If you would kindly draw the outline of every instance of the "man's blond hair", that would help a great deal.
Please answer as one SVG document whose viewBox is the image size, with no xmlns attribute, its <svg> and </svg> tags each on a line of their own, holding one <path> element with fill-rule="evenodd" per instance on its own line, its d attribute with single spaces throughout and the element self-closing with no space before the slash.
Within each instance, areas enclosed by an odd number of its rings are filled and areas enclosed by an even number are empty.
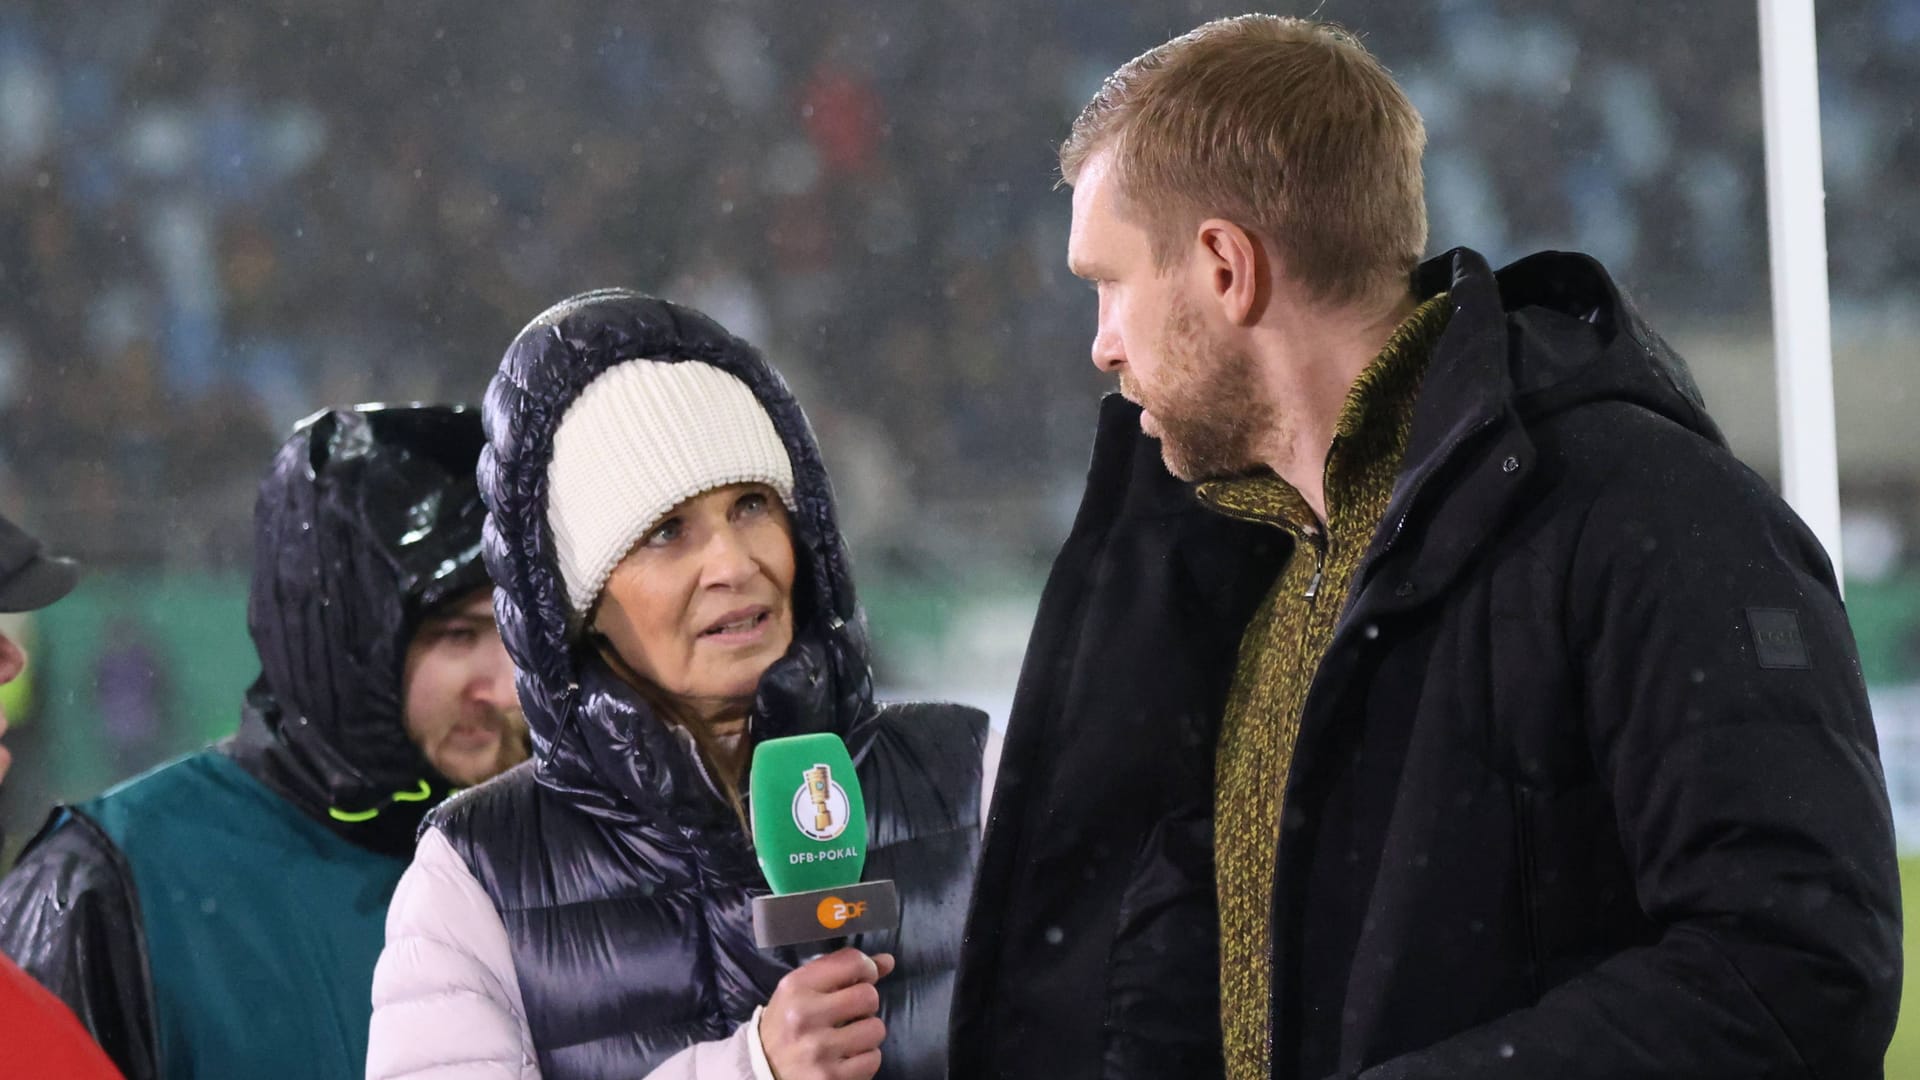
<svg viewBox="0 0 1920 1080">
<path fill-rule="evenodd" d="M 1118 194 L 1126 214 L 1149 231 L 1156 265 L 1164 272 L 1180 261 L 1200 220 L 1223 217 L 1275 243 L 1291 277 L 1321 301 L 1340 304 L 1366 300 L 1403 285 L 1425 250 L 1427 227 L 1421 159 L 1426 135 L 1420 116 L 1391 75 L 1351 34 L 1336 26 L 1291 17 L 1247 15 L 1209 22 L 1130 61 L 1110 76 L 1080 114 L 1060 152 L 1063 179 L 1071 186 L 1090 156 L 1111 149 Z"/>
</svg>

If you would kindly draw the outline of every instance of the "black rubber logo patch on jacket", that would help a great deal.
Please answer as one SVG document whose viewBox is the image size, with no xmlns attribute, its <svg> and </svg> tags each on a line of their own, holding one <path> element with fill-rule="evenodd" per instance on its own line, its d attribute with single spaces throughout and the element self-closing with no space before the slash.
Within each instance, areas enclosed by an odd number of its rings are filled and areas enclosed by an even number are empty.
<svg viewBox="0 0 1920 1080">
<path fill-rule="evenodd" d="M 1793 609 L 1763 608 L 1748 608 L 1747 613 L 1751 632 L 1754 640 L 1758 665 L 1762 668 L 1775 669 L 1807 669 L 1811 667 L 1809 654 L 1802 635 L 1797 611 Z"/>
</svg>

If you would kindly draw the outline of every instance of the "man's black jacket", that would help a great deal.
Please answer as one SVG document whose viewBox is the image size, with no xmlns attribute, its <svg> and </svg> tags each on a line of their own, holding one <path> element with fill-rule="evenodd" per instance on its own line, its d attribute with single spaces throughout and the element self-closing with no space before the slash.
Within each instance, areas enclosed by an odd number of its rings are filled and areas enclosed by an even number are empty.
<svg viewBox="0 0 1920 1080">
<path fill-rule="evenodd" d="M 1825 553 L 1784 503 L 1726 450 L 1684 368 L 1588 257 L 1548 252 L 1494 272 L 1463 248 L 1420 268 L 1416 293 L 1451 292 L 1452 319 L 1429 364 L 1402 473 L 1308 697 L 1283 803 L 1273 919 L 1274 1076 L 1299 1079 L 1878 1077 L 1897 1011 L 1902 967 L 1898 881 L 1886 789 L 1854 646 Z M 1106 402 L 1083 507 L 1046 588 L 1012 714 L 954 1008 L 953 1076 L 1055 1080 L 1218 1075 L 1217 928 L 1210 847 L 1214 738 L 1242 629 L 1288 553 L 1283 533 L 1213 516 L 1166 472 L 1130 404 Z"/>
</svg>

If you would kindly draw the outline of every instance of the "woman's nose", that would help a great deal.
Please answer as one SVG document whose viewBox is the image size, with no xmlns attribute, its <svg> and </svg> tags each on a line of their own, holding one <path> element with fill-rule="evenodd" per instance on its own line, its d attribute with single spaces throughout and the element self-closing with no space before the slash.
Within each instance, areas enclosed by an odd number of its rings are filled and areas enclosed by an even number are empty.
<svg viewBox="0 0 1920 1080">
<path fill-rule="evenodd" d="M 756 572 L 756 564 L 746 538 L 735 528 L 729 526 L 715 530 L 707 545 L 702 568 L 704 585 L 736 585 L 744 583 Z"/>
</svg>

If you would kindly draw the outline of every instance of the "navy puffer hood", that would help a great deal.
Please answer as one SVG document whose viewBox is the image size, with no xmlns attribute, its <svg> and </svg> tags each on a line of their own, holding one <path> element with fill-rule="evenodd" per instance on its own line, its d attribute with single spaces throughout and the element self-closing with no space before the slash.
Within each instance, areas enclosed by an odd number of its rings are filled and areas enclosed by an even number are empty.
<svg viewBox="0 0 1920 1080">
<path fill-rule="evenodd" d="M 535 745 L 537 779 L 589 813 L 614 820 L 728 813 L 687 734 L 657 720 L 651 708 L 597 654 L 570 634 L 566 594 L 547 517 L 548 473 L 556 430 L 571 405 L 596 377 L 622 362 L 705 362 L 742 380 L 769 414 L 794 466 L 796 512 L 792 516 L 797 561 L 795 643 L 762 678 L 748 722 L 748 741 L 825 730 L 842 736 L 857 759 L 872 737 L 874 711 L 867 642 L 825 468 L 808 422 L 783 380 L 754 348 L 697 311 L 624 289 L 589 292 L 559 303 L 535 319 L 513 340 L 487 393 L 484 415 L 488 444 L 481 457 L 480 486 L 488 510 L 484 547 L 503 638 L 518 669 L 518 692 Z"/>
<path fill-rule="evenodd" d="M 488 584 L 479 546 L 484 515 L 474 475 L 484 437 L 476 409 L 463 406 L 365 406 L 322 412 L 302 422 L 280 450 L 260 487 L 255 510 L 255 560 L 249 600 L 249 627 L 263 670 L 249 693 L 240 734 L 222 747 L 262 781 L 315 817 L 364 847 L 399 855 L 409 853 L 421 818 L 451 790 L 405 731 L 403 682 L 408 645 L 425 612 Z"/>
</svg>

